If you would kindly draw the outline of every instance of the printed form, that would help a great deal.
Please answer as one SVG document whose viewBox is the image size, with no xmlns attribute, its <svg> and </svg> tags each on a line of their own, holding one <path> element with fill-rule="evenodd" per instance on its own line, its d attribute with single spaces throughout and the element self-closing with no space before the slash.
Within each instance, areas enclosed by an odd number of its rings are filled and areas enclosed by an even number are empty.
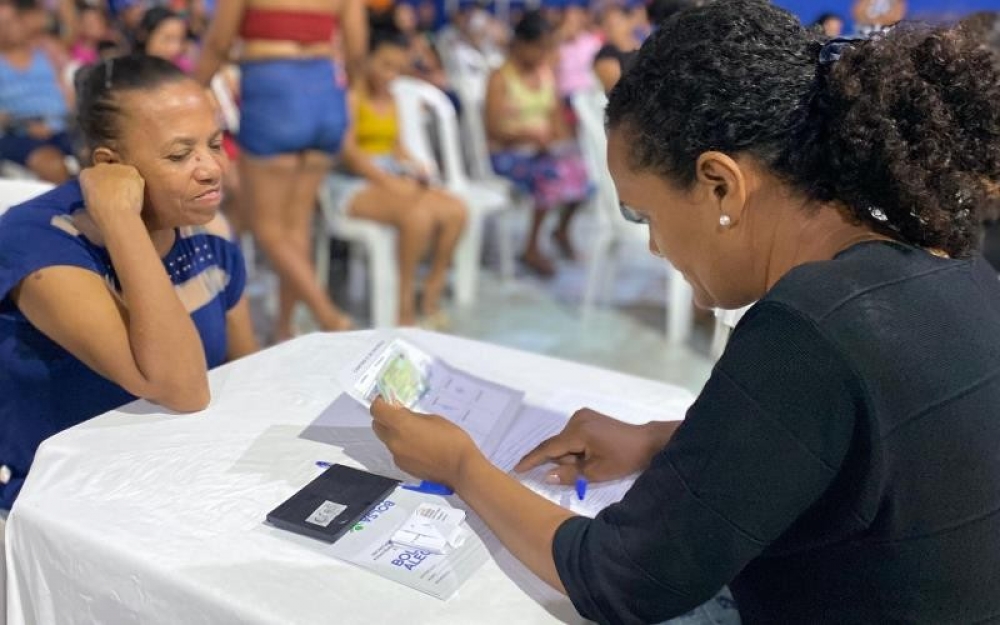
<svg viewBox="0 0 1000 625">
<path fill-rule="evenodd" d="M 442 600 L 448 599 L 490 557 L 488 544 L 483 541 L 483 535 L 495 541 L 475 515 L 469 515 L 470 530 L 464 542 L 442 554 L 393 543 L 392 537 L 421 505 L 433 500 L 449 507 L 448 500 L 397 488 L 391 495 L 357 523 L 354 528 L 326 549 L 327 553 L 336 558 L 372 571 L 388 579 L 415 589 Z"/>
<path fill-rule="evenodd" d="M 367 407 L 378 395 L 388 396 L 416 411 L 441 415 L 466 430 L 491 462 L 540 495 L 581 515 L 592 517 L 606 507 L 622 499 L 634 481 L 635 475 L 615 481 L 589 484 L 584 501 L 577 497 L 574 486 L 550 485 L 546 480 L 553 466 L 549 463 L 520 475 L 512 471 L 517 462 L 538 444 L 563 430 L 573 409 L 603 399 L 593 394 L 573 396 L 561 391 L 554 396 L 550 409 L 523 404 L 524 393 L 456 369 L 402 338 L 384 337 L 340 375 L 348 394 L 339 396 L 302 434 L 304 438 L 363 451 L 366 456 L 356 458 L 370 470 L 391 475 L 378 453 L 354 440 L 343 440 L 352 431 L 373 439 Z M 443 600 L 449 598 L 490 556 L 485 541 L 497 540 L 473 512 L 467 511 L 470 536 L 464 543 L 441 554 L 392 543 L 392 538 L 422 503 L 431 502 L 465 508 L 458 498 L 447 499 L 398 488 L 351 531 L 328 548 L 328 554 Z M 620 402 L 614 404 L 616 412 L 625 411 L 634 420 L 648 415 L 650 410 Z M 607 406 L 614 398 L 603 398 Z"/>
<path fill-rule="evenodd" d="M 366 407 L 379 395 L 392 395 L 384 399 L 393 399 L 418 412 L 440 415 L 463 428 L 488 456 L 500 443 L 508 427 L 521 409 L 524 393 L 477 377 L 455 368 L 425 352 L 412 343 L 399 339 L 384 338 L 342 374 L 343 383 L 349 395 Z"/>
</svg>

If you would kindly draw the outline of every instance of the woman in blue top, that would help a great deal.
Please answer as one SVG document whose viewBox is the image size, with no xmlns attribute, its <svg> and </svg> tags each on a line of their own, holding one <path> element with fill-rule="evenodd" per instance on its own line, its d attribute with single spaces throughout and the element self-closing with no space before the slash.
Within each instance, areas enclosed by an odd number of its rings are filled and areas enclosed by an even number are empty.
<svg viewBox="0 0 1000 625">
<path fill-rule="evenodd" d="M 0 415 L 0 509 L 10 508 L 26 476 L 38 445 L 47 437 L 139 396 L 178 411 L 197 411 L 210 401 L 206 370 L 257 349 L 243 292 L 245 272 L 241 255 L 233 242 L 204 228 L 217 216 L 225 161 L 221 147 L 222 134 L 204 91 L 171 63 L 154 57 L 133 56 L 104 61 L 85 74 L 79 84 L 79 123 L 91 149 L 93 165 L 82 172 L 78 182 L 70 182 L 7 212 L 0 219 Z"/>
<path fill-rule="evenodd" d="M 29 14 L 37 8 L 32 0 L 0 7 L 0 158 L 24 166 L 41 179 L 58 184 L 67 181 L 69 176 L 64 157 L 73 154 L 73 145 L 66 128 L 67 98 L 61 87 L 55 68 L 42 49 L 34 45 L 30 37 Z"/>
</svg>

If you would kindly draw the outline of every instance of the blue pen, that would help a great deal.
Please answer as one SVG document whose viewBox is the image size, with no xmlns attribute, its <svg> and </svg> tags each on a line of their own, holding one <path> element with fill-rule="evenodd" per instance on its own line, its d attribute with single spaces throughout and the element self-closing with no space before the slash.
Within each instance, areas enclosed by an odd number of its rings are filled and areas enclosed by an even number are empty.
<svg viewBox="0 0 1000 625">
<path fill-rule="evenodd" d="M 578 499 L 582 501 L 584 498 L 587 490 L 588 484 L 588 480 L 584 477 L 580 476 L 576 478 L 575 484 L 575 488 Z"/>
<path fill-rule="evenodd" d="M 424 480 L 417 484 L 403 484 L 402 488 L 416 492 L 445 496 L 454 494 L 453 490 L 445 485 Z"/>
</svg>

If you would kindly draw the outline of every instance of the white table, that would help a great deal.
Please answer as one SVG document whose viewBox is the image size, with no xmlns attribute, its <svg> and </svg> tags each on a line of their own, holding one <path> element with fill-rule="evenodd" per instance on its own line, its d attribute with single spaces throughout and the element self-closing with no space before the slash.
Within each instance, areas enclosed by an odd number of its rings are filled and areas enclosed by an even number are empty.
<svg viewBox="0 0 1000 625">
<path fill-rule="evenodd" d="M 496 623 L 505 625 L 580 620 L 566 598 L 536 589 L 540 582 L 501 548 L 448 602 L 440 601 L 321 554 L 324 544 L 264 525 L 264 515 L 318 474 L 315 460 L 345 461 L 339 448 L 299 438 L 299 434 L 342 391 L 334 378 L 346 363 L 374 340 L 371 332 L 308 335 L 210 372 L 213 401 L 208 409 L 196 415 L 174 415 L 141 400 L 57 435 L 44 443 L 7 524 L 8 623 L 261 623 L 286 625 L 294 623 Z M 612 372 L 443 335 L 412 331 L 402 333 L 457 367 L 526 391 L 528 403 L 545 403 L 555 392 L 570 389 L 618 396 L 666 418 L 679 418 L 693 397 L 682 389 Z"/>
</svg>

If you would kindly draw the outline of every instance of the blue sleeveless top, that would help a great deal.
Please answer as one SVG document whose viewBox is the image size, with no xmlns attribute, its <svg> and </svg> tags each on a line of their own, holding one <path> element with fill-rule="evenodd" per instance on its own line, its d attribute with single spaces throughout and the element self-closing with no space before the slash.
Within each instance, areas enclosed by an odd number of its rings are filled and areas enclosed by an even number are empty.
<svg viewBox="0 0 1000 625">
<path fill-rule="evenodd" d="M 74 180 L 10 210 L 0 217 L 0 509 L 9 509 L 20 489 L 39 444 L 49 436 L 136 399 L 119 386 L 99 375 L 32 326 L 11 301 L 9 294 L 27 275 L 49 266 L 74 266 L 98 273 L 115 292 L 121 290 L 107 250 L 90 242 L 75 228 L 70 214 L 85 207 L 79 183 Z M 226 313 L 240 301 L 245 281 L 245 268 L 239 248 L 226 238 L 211 234 L 201 228 L 181 228 L 163 263 L 178 296 L 191 315 L 203 343 L 209 368 L 223 364 L 226 356 Z"/>
<path fill-rule="evenodd" d="M 32 61 L 29 67 L 23 70 L 16 69 L 0 58 L 0 110 L 4 110 L 16 119 L 41 118 L 55 133 L 65 130 L 68 112 L 67 105 L 59 86 L 59 80 L 51 63 L 41 50 L 35 50 L 32 55 Z"/>
</svg>

